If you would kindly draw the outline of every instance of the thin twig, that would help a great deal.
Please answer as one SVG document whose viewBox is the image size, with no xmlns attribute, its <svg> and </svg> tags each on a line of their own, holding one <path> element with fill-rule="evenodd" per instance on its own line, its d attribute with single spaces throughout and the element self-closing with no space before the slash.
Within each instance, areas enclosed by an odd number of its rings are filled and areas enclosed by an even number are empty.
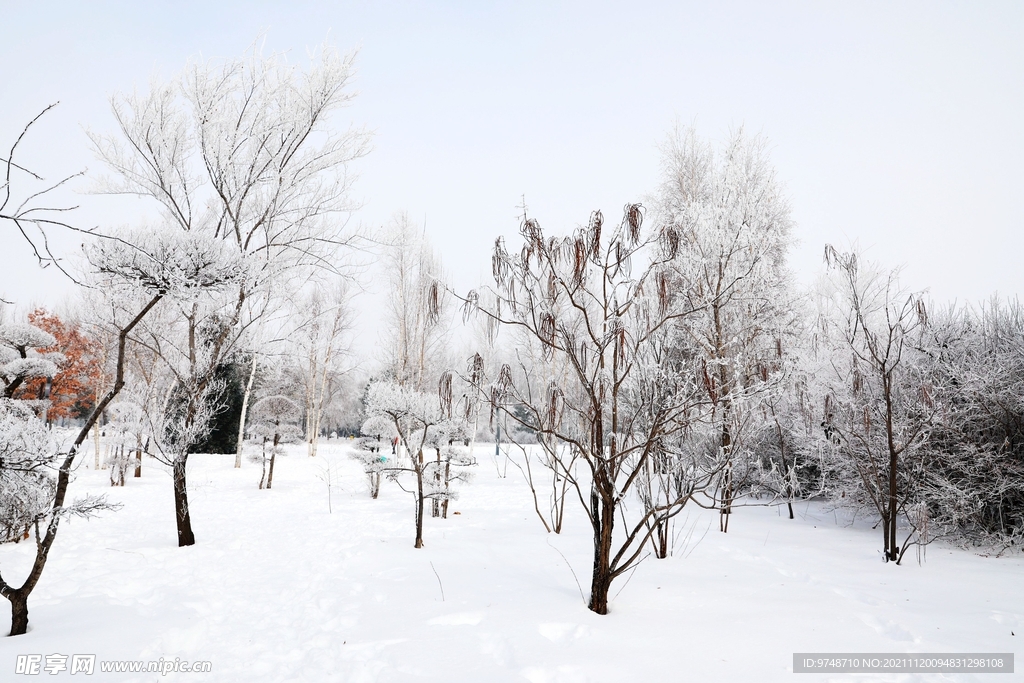
<svg viewBox="0 0 1024 683">
<path fill-rule="evenodd" d="M 438 581 L 441 593 L 442 598 L 442 602 L 446 601 L 443 589 L 443 585 L 439 576 L 431 561 L 429 563 L 433 572 Z"/>
<path fill-rule="evenodd" d="M 546 543 L 560 555 L 565 562 L 573 576 L 584 604 L 588 602 L 587 601 L 577 577 L 570 563 L 561 551 L 550 543 L 550 540 L 546 538 Z"/>
</svg>

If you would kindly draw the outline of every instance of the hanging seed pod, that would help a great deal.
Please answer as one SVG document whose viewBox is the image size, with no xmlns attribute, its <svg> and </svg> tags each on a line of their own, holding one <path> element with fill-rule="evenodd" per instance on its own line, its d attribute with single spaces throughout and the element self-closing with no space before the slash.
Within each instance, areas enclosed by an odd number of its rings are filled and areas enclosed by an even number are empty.
<svg viewBox="0 0 1024 683">
<path fill-rule="evenodd" d="M 479 309 L 479 294 L 477 290 L 470 290 L 466 296 L 462 306 L 462 314 L 463 322 L 466 323 Z"/>
<path fill-rule="evenodd" d="M 658 303 L 659 314 L 663 315 L 668 311 L 670 300 L 670 294 L 669 279 L 665 270 L 659 270 L 656 277 L 656 284 Z"/>
<path fill-rule="evenodd" d="M 503 237 L 499 237 L 495 240 L 495 244 L 492 256 L 492 270 L 495 281 L 498 285 L 504 284 L 509 272 L 510 265 L 509 262 L 509 256 L 505 248 Z"/>
<path fill-rule="evenodd" d="M 470 383 L 474 386 L 479 386 L 483 380 L 484 376 L 484 360 L 479 353 L 475 353 L 471 358 L 469 364 L 469 375 Z"/>
<path fill-rule="evenodd" d="M 550 358 L 555 343 L 556 327 L 556 323 L 554 315 L 549 312 L 542 314 L 538 331 L 538 335 L 544 346 L 544 353 L 547 358 Z"/>
<path fill-rule="evenodd" d="M 555 429 L 560 425 L 564 409 L 564 395 L 561 389 L 552 382 L 548 387 L 546 400 L 547 408 L 545 417 L 549 429 Z"/>
<path fill-rule="evenodd" d="M 453 397 L 452 386 L 452 374 L 448 369 L 441 376 L 439 382 L 438 391 L 441 413 L 449 419 L 452 417 L 452 401 Z"/>
<path fill-rule="evenodd" d="M 661 232 L 660 240 L 661 244 L 661 248 L 664 253 L 664 257 L 668 260 L 674 260 L 677 256 L 680 244 L 680 237 L 678 232 L 673 226 L 669 225 L 664 227 Z"/>
<path fill-rule="evenodd" d="M 560 243 L 556 237 L 552 237 L 548 239 L 546 252 L 550 255 L 551 264 L 557 265 L 560 259 L 561 254 Z"/>
<path fill-rule="evenodd" d="M 636 204 L 626 204 L 624 212 L 624 222 L 629 239 L 631 244 L 635 245 L 639 242 L 641 229 L 643 218 L 642 205 L 638 203 Z"/>
<path fill-rule="evenodd" d="M 932 409 L 934 408 L 934 402 L 930 385 L 923 385 L 920 389 L 921 399 L 923 403 L 927 408 Z"/>
<path fill-rule="evenodd" d="M 503 398 L 506 395 L 511 391 L 513 384 L 511 367 L 507 364 L 503 364 L 499 372 L 499 376 L 496 385 L 499 391 L 499 396 Z"/>
<path fill-rule="evenodd" d="M 427 293 L 427 311 L 429 322 L 436 322 L 440 314 L 443 294 L 440 283 L 434 279 L 431 283 Z"/>
<path fill-rule="evenodd" d="M 600 210 L 592 212 L 588 228 L 588 239 L 590 256 L 595 261 L 600 261 L 600 248 L 601 232 L 603 224 L 603 215 Z"/>
<path fill-rule="evenodd" d="M 616 357 L 616 361 L 620 367 L 625 366 L 627 358 L 627 338 L 625 328 L 616 320 L 615 339 L 614 343 L 615 345 L 614 350 Z"/>
<path fill-rule="evenodd" d="M 919 321 L 922 325 L 927 326 L 928 322 L 928 317 L 927 308 L 925 303 L 923 299 L 918 298 L 916 302 L 916 308 L 917 316 Z"/>
<path fill-rule="evenodd" d="M 587 261 L 587 244 L 581 235 L 573 241 L 573 252 L 572 256 L 573 272 L 573 284 L 578 287 L 583 283 Z"/>
</svg>

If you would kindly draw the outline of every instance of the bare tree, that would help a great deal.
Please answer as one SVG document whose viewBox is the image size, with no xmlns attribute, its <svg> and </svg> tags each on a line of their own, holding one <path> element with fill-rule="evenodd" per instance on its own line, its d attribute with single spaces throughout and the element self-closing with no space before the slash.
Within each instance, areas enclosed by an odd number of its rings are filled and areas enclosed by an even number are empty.
<svg viewBox="0 0 1024 683">
<path fill-rule="evenodd" d="M 675 343 L 687 347 L 701 365 L 701 383 L 709 400 L 709 419 L 716 425 L 722 469 L 720 531 L 727 531 L 734 500 L 744 484 L 751 459 L 744 446 L 744 434 L 757 430 L 763 401 L 774 392 L 783 354 L 784 333 L 794 317 L 785 259 L 790 242 L 791 212 L 770 162 L 765 139 L 747 137 L 741 129 L 732 135 L 720 154 L 691 128 L 677 130 L 664 147 L 664 180 L 656 197 L 654 213 L 658 221 L 674 227 L 681 244 L 672 265 L 670 286 L 697 313 L 675 328 Z"/>
<path fill-rule="evenodd" d="M 907 295 L 899 288 L 896 271 L 881 272 L 871 264 L 865 264 L 856 252 L 842 253 L 828 245 L 825 256 L 833 278 L 834 291 L 825 318 L 838 345 L 832 363 L 834 369 L 825 406 L 825 424 L 856 471 L 863 486 L 862 492 L 881 518 L 885 561 L 900 562 L 909 544 L 928 541 L 919 535 L 926 522 L 927 509 L 920 501 L 920 487 L 926 453 L 924 448 L 939 406 L 926 369 L 932 358 L 923 348 L 928 321 L 925 304 L 920 295 Z M 902 516 L 910 527 L 902 543 L 898 538 L 898 526 Z"/>
<path fill-rule="evenodd" d="M 950 307 L 931 316 L 927 332 L 935 361 L 929 377 L 942 405 L 925 447 L 929 453 L 922 495 L 927 505 L 932 537 L 941 535 L 965 545 L 983 545 L 1000 552 L 1019 546 L 1024 536 L 1024 311 L 1018 301 L 994 299 L 977 307 Z"/>
<path fill-rule="evenodd" d="M 50 182 L 29 168 L 15 161 L 19 148 L 30 131 L 46 113 L 58 105 L 54 102 L 42 109 L 34 118 L 29 121 L 15 140 L 5 158 L 0 156 L 0 167 L 3 175 L 0 181 L 0 223 L 10 224 L 30 247 L 39 265 L 43 267 L 54 266 L 70 279 L 74 280 L 61 263 L 61 259 L 53 253 L 47 230 L 55 228 L 84 233 L 91 232 L 76 227 L 66 221 L 63 216 L 77 207 L 64 204 L 53 199 L 54 193 L 84 173 L 80 172 Z M 20 189 L 26 182 L 30 189 L 24 191 Z"/>
<path fill-rule="evenodd" d="M 482 386 L 495 409 L 542 439 L 552 438 L 568 447 L 555 451 L 560 471 L 570 482 L 592 525 L 594 548 L 590 609 L 602 615 L 608 612 L 608 594 L 612 581 L 636 565 L 652 532 L 652 523 L 677 515 L 696 492 L 688 487 L 682 495 L 632 514 L 635 486 L 660 443 L 684 427 L 687 413 L 699 404 L 685 384 L 664 376 L 663 395 L 655 402 L 649 391 L 661 371 L 646 352 L 652 337 L 666 326 L 694 315 L 694 310 L 667 293 L 666 269 L 679 252 L 680 236 L 670 225 L 649 235 L 642 232 L 643 210 L 639 205 L 627 205 L 621 223 L 607 230 L 600 212 L 594 212 L 587 226 L 564 238 L 545 236 L 536 220 L 524 217 L 521 229 L 523 244 L 518 254 L 509 254 L 502 239 L 497 240 L 492 260 L 495 288 L 467 294 L 465 305 L 520 333 L 516 342 L 568 369 L 564 376 L 540 374 L 536 368 L 504 366 L 489 386 Z M 587 476 L 579 476 L 568 468 L 567 451 Z M 620 517 L 624 526 L 616 536 L 616 517 Z"/>
<path fill-rule="evenodd" d="M 127 337 L 169 292 L 177 293 L 216 284 L 218 277 L 194 251 L 189 253 L 181 241 L 162 242 L 162 249 L 147 251 L 145 247 L 161 243 L 158 237 L 141 246 L 116 237 L 105 246 L 131 250 L 130 260 L 111 258 L 112 253 L 94 253 L 99 272 L 111 276 L 122 268 L 137 265 L 131 276 L 136 283 L 144 280 L 135 309 L 116 324 L 116 360 L 110 386 L 101 396 L 98 389 L 96 404 L 67 450 L 58 450 L 40 430 L 42 423 L 21 402 L 11 401 L 5 404 L 0 451 L 12 449 L 18 457 L 0 457 L 0 488 L 4 489 L 0 510 L 7 520 L 16 518 L 30 526 L 34 536 L 36 552 L 25 580 L 17 587 L 0 574 L 0 594 L 10 601 L 12 609 L 11 636 L 24 634 L 28 627 L 28 598 L 40 579 L 57 535 L 61 519 L 72 516 L 87 516 L 109 507 L 103 499 L 87 497 L 67 504 L 66 499 L 74 462 L 83 444 L 103 413 L 124 387 Z M 10 220 L 32 246 L 41 264 L 57 263 L 48 247 L 46 228 L 53 226 L 75 229 L 56 216 L 70 209 L 36 204 L 39 200 L 68 179 L 32 193 L 7 214 L 12 195 L 12 176 L 14 168 L 41 181 L 40 177 L 14 162 L 14 155 L 19 143 L 38 116 L 23 131 L 5 160 L 6 172 L 0 209 L 0 220 Z M 32 346 L 25 329 L 13 329 L 9 341 L 20 342 L 10 345 L 20 357 L 13 363 L 28 360 L 19 347 Z M 33 225 L 38 231 L 46 256 L 41 253 L 38 244 L 25 230 L 25 225 Z M 27 373 L 8 370 L 5 376 L 5 389 Z"/>
<path fill-rule="evenodd" d="M 116 397 L 124 385 L 125 349 L 128 334 L 163 297 L 164 293 L 157 291 L 146 301 L 131 320 L 121 326 L 119 331 L 116 370 L 113 384 L 96 405 L 68 449 L 59 453 L 37 438 L 31 450 L 23 451 L 24 440 L 19 437 L 14 446 L 27 460 L 22 461 L 0 458 L 0 481 L 10 482 L 11 478 L 24 480 L 24 474 L 31 474 L 37 491 L 42 487 L 42 496 L 32 496 L 30 517 L 26 520 L 33 530 L 36 548 L 35 556 L 28 574 L 20 587 L 11 584 L 0 574 L 0 594 L 10 601 L 12 608 L 12 623 L 10 635 L 23 635 L 28 629 L 28 598 L 41 576 L 58 531 L 60 520 L 70 516 L 87 516 L 108 507 L 103 500 L 89 497 L 65 504 L 68 487 L 71 481 L 73 464 L 81 446 L 103 411 Z M 43 423 L 22 409 L 14 408 L 12 402 L 9 414 L 14 424 Z M 10 441 L 0 445 L 0 449 L 11 446 Z M 13 499 L 4 495 L 5 502 Z"/>
<path fill-rule="evenodd" d="M 261 451 L 254 457 L 264 466 L 259 485 L 260 489 L 271 489 L 276 457 L 283 452 L 282 444 L 289 441 L 297 440 L 302 433 L 296 423 L 301 415 L 301 408 L 288 397 L 281 395 L 271 395 L 260 400 L 252 407 L 256 423 L 252 430 L 256 438 L 261 441 Z M 267 451 L 267 443 L 270 445 L 269 457 Z"/>
<path fill-rule="evenodd" d="M 444 418 L 437 395 L 419 391 L 388 380 L 371 382 L 367 391 L 366 402 L 366 413 L 371 418 L 382 418 L 389 421 L 398 435 L 400 446 L 404 447 L 405 453 L 396 453 L 397 457 L 390 461 L 384 469 L 385 474 L 396 481 L 402 473 L 412 473 L 415 478 L 415 487 L 411 492 L 414 498 L 414 517 L 416 534 L 414 548 L 423 548 L 423 518 L 425 501 L 437 494 L 431 488 L 431 475 L 435 465 L 426 459 L 425 451 L 432 429 L 443 422 Z"/>
<path fill-rule="evenodd" d="M 366 152 L 367 136 L 360 131 L 329 133 L 329 116 L 353 97 L 348 90 L 354 56 L 342 57 L 332 49 L 322 47 L 309 71 L 301 72 L 281 55 L 262 56 L 256 47 L 245 59 L 190 64 L 180 78 L 154 86 L 148 94 L 115 98 L 111 105 L 120 130 L 116 136 L 91 136 L 98 153 L 115 174 L 102 188 L 109 192 L 138 195 L 154 200 L 166 223 L 184 235 L 195 235 L 232 249 L 245 263 L 245 277 L 238 277 L 231 292 L 178 306 L 180 323 L 174 330 L 178 339 L 166 338 L 161 359 L 175 370 L 184 404 L 176 414 L 181 424 L 175 429 L 173 465 L 178 545 L 195 543 L 187 501 L 186 464 L 194 435 L 201 433 L 205 402 L 213 396 L 216 371 L 234 353 L 247 330 L 261 322 L 269 307 L 268 299 L 259 295 L 298 271 L 333 267 L 336 251 L 354 239 L 344 228 L 350 182 L 346 165 Z"/>
<path fill-rule="evenodd" d="M 352 315 L 347 287 L 341 284 L 332 291 L 325 292 L 318 285 L 305 297 L 300 300 L 301 309 L 294 312 L 301 320 L 294 333 L 290 335 L 295 348 L 303 390 L 307 454 L 312 457 L 316 455 L 325 412 L 331 402 L 341 389 L 341 379 L 346 369 L 344 363 L 348 357 L 347 335 L 352 326 Z"/>
<path fill-rule="evenodd" d="M 383 238 L 386 243 L 382 264 L 385 269 L 388 283 L 385 336 L 382 349 L 387 372 L 401 385 L 410 386 L 419 391 L 432 391 L 444 368 L 450 365 L 447 358 L 448 322 L 445 309 L 447 303 L 442 283 L 442 270 L 440 261 L 427 240 L 405 214 L 399 214 L 394 217 Z"/>
</svg>

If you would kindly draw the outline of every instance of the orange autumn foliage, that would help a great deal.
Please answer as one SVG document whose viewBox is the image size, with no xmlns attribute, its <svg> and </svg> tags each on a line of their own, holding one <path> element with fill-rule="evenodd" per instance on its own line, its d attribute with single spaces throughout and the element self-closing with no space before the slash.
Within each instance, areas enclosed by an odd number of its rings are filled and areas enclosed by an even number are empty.
<svg viewBox="0 0 1024 683">
<path fill-rule="evenodd" d="M 30 323 L 54 336 L 56 340 L 54 346 L 38 349 L 41 353 L 56 352 L 63 354 L 64 358 L 58 365 L 58 370 L 52 381 L 50 392 L 50 406 L 47 413 L 48 418 L 77 418 L 86 417 L 94 404 L 97 387 L 102 380 L 102 350 L 97 342 L 83 333 L 78 325 L 65 324 L 56 314 L 49 314 L 41 307 L 29 314 L 27 319 Z M 26 382 L 17 393 L 17 398 L 29 399 L 42 398 L 45 393 L 46 378 L 36 378 Z"/>
</svg>

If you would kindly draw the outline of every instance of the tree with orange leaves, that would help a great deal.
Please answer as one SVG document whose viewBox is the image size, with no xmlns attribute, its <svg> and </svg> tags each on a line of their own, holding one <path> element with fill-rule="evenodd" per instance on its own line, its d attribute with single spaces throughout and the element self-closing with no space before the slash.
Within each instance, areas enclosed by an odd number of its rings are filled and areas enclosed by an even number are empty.
<svg viewBox="0 0 1024 683">
<path fill-rule="evenodd" d="M 53 346 L 38 350 L 42 353 L 57 352 L 63 355 L 63 360 L 58 363 L 58 372 L 51 378 L 36 378 L 25 382 L 17 393 L 16 398 L 27 399 L 46 398 L 46 382 L 51 381 L 49 393 L 50 404 L 47 414 L 48 418 L 86 418 L 94 405 L 97 390 L 102 377 L 102 350 L 98 342 L 83 333 L 79 325 L 66 323 L 58 316 L 40 308 L 27 315 L 31 324 L 51 334 L 57 340 Z"/>
</svg>

